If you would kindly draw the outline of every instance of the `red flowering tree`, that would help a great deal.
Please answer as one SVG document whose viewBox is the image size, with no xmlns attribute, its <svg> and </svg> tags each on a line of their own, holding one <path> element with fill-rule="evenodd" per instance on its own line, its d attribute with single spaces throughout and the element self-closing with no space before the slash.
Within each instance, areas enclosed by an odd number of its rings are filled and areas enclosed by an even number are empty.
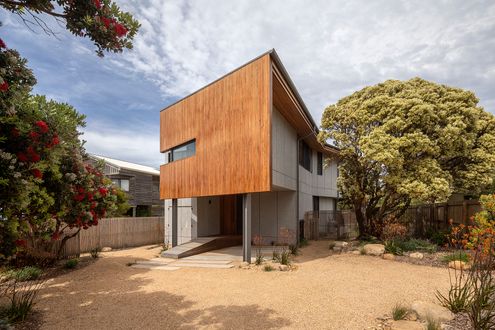
<svg viewBox="0 0 495 330">
<path fill-rule="evenodd" d="M 104 51 L 121 52 L 125 48 L 129 49 L 132 48 L 132 41 L 139 28 L 139 23 L 133 19 L 131 14 L 120 10 L 113 0 L 39 0 L 35 1 L 29 0 L 0 0 L 0 6 L 16 14 L 23 19 L 25 24 L 31 29 L 36 26 L 48 34 L 56 35 L 50 28 L 48 24 L 44 22 L 43 15 L 48 15 L 53 17 L 57 20 L 65 23 L 67 29 L 75 35 L 88 38 L 92 40 L 97 48 L 97 54 L 103 57 Z"/>
</svg>

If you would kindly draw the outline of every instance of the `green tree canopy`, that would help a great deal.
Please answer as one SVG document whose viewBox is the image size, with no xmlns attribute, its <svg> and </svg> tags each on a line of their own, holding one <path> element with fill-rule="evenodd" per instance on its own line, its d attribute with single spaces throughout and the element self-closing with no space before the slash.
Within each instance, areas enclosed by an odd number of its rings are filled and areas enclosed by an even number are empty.
<svg viewBox="0 0 495 330">
<path fill-rule="evenodd" d="M 326 108 L 322 118 L 322 130 L 319 137 L 320 141 L 333 141 L 336 146 L 341 149 L 338 185 L 345 203 L 353 208 L 356 213 L 361 237 L 368 234 L 379 236 L 384 222 L 387 218 L 400 217 L 411 202 L 443 202 L 454 192 L 477 194 L 485 187 L 491 184 L 495 170 L 495 117 L 478 105 L 478 99 L 473 92 L 434 83 L 418 78 L 406 81 L 390 80 L 383 83 L 362 89 Z"/>
</svg>

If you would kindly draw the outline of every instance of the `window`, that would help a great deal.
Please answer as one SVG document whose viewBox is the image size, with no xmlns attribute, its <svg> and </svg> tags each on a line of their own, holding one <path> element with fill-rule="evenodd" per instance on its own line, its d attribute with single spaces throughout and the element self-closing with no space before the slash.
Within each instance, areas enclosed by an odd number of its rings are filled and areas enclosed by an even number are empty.
<svg viewBox="0 0 495 330">
<path fill-rule="evenodd" d="M 196 149 L 195 144 L 195 140 L 193 140 L 188 142 L 181 145 L 175 147 L 165 152 L 165 158 L 166 163 L 169 163 L 175 161 L 192 156 L 195 154 Z"/>
<path fill-rule="evenodd" d="M 129 180 L 127 179 L 112 179 L 112 183 L 116 186 L 120 188 L 124 191 L 128 192 L 129 190 Z"/>
<path fill-rule="evenodd" d="M 318 152 L 317 155 L 317 175 L 322 175 L 323 171 L 323 156 L 321 152 Z"/>
<path fill-rule="evenodd" d="M 312 151 L 310 147 L 303 141 L 301 140 L 299 143 L 299 164 L 305 168 L 307 170 L 311 172 L 311 161 Z"/>
</svg>

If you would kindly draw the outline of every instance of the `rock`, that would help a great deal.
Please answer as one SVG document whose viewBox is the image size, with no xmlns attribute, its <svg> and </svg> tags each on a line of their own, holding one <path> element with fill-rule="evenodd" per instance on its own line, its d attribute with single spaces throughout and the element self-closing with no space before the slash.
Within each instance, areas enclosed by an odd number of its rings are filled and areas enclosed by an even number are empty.
<svg viewBox="0 0 495 330">
<path fill-rule="evenodd" d="M 391 328 L 393 330 L 423 330 L 425 329 L 422 323 L 421 323 L 414 321 L 402 320 L 392 321 Z"/>
<path fill-rule="evenodd" d="M 112 251 L 112 248 L 110 247 L 103 247 L 101 250 L 101 252 L 108 252 Z"/>
<path fill-rule="evenodd" d="M 393 260 L 395 259 L 395 255 L 394 255 L 390 253 L 386 253 L 384 254 L 383 254 L 382 258 L 386 260 Z"/>
<path fill-rule="evenodd" d="M 418 318 L 416 314 L 417 313 L 407 313 L 406 318 L 406 320 L 412 321 L 416 321 Z"/>
<path fill-rule="evenodd" d="M 453 261 L 451 261 L 448 263 L 448 267 L 453 269 L 460 270 L 466 270 L 470 268 L 470 266 L 463 261 L 457 260 Z"/>
<path fill-rule="evenodd" d="M 242 267 L 248 267 L 250 264 L 248 262 L 244 261 L 239 265 Z"/>
<path fill-rule="evenodd" d="M 423 259 L 424 255 L 422 253 L 418 252 L 412 252 L 414 253 L 410 253 L 409 256 L 410 258 L 419 259 Z"/>
<path fill-rule="evenodd" d="M 351 253 L 355 255 L 359 255 L 362 253 L 358 250 L 351 251 Z"/>
<path fill-rule="evenodd" d="M 282 271 L 288 271 L 289 269 L 290 268 L 286 265 L 279 265 L 279 270 Z"/>
<path fill-rule="evenodd" d="M 384 254 L 385 248 L 386 247 L 382 244 L 367 244 L 363 246 L 365 253 L 365 254 L 370 255 L 379 256 L 383 254 Z"/>
<path fill-rule="evenodd" d="M 335 252 L 340 252 L 343 250 L 341 249 L 343 248 L 336 246 L 331 249 Z"/>
<path fill-rule="evenodd" d="M 454 318 L 454 314 L 446 308 L 436 304 L 428 302 L 418 301 L 414 301 L 411 306 L 411 310 L 417 314 L 420 319 L 425 320 L 430 317 L 440 322 L 448 322 Z"/>
<path fill-rule="evenodd" d="M 334 243 L 334 247 L 344 248 L 348 247 L 349 243 L 344 241 L 335 241 Z"/>
</svg>

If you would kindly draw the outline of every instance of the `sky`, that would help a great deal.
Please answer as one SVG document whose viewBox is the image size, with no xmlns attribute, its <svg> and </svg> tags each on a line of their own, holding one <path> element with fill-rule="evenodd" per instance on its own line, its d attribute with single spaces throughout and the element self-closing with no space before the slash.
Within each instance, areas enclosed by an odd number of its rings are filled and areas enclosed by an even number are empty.
<svg viewBox="0 0 495 330">
<path fill-rule="evenodd" d="M 45 20 L 56 33 L 58 37 L 49 36 L 40 31 L 31 31 L 15 16 L 0 8 L 0 36 L 10 48 L 15 48 L 27 59 L 38 80 L 33 93 L 44 94 L 57 101 L 68 103 L 87 116 L 87 125 L 82 130 L 88 152 L 151 166 L 157 168 L 164 162 L 159 150 L 159 112 L 168 105 L 209 83 L 270 49 L 275 48 L 317 124 L 325 108 L 357 90 L 390 79 L 406 80 L 415 77 L 474 91 L 487 111 L 495 113 L 495 1 L 399 1 L 395 0 L 357 1 L 314 0 L 310 1 L 199 0 L 195 1 L 116 0 L 121 8 L 132 13 L 142 26 L 135 39 L 133 49 L 120 54 L 108 54 L 103 58 L 97 57 L 91 41 L 70 34 L 49 16 Z"/>
</svg>

